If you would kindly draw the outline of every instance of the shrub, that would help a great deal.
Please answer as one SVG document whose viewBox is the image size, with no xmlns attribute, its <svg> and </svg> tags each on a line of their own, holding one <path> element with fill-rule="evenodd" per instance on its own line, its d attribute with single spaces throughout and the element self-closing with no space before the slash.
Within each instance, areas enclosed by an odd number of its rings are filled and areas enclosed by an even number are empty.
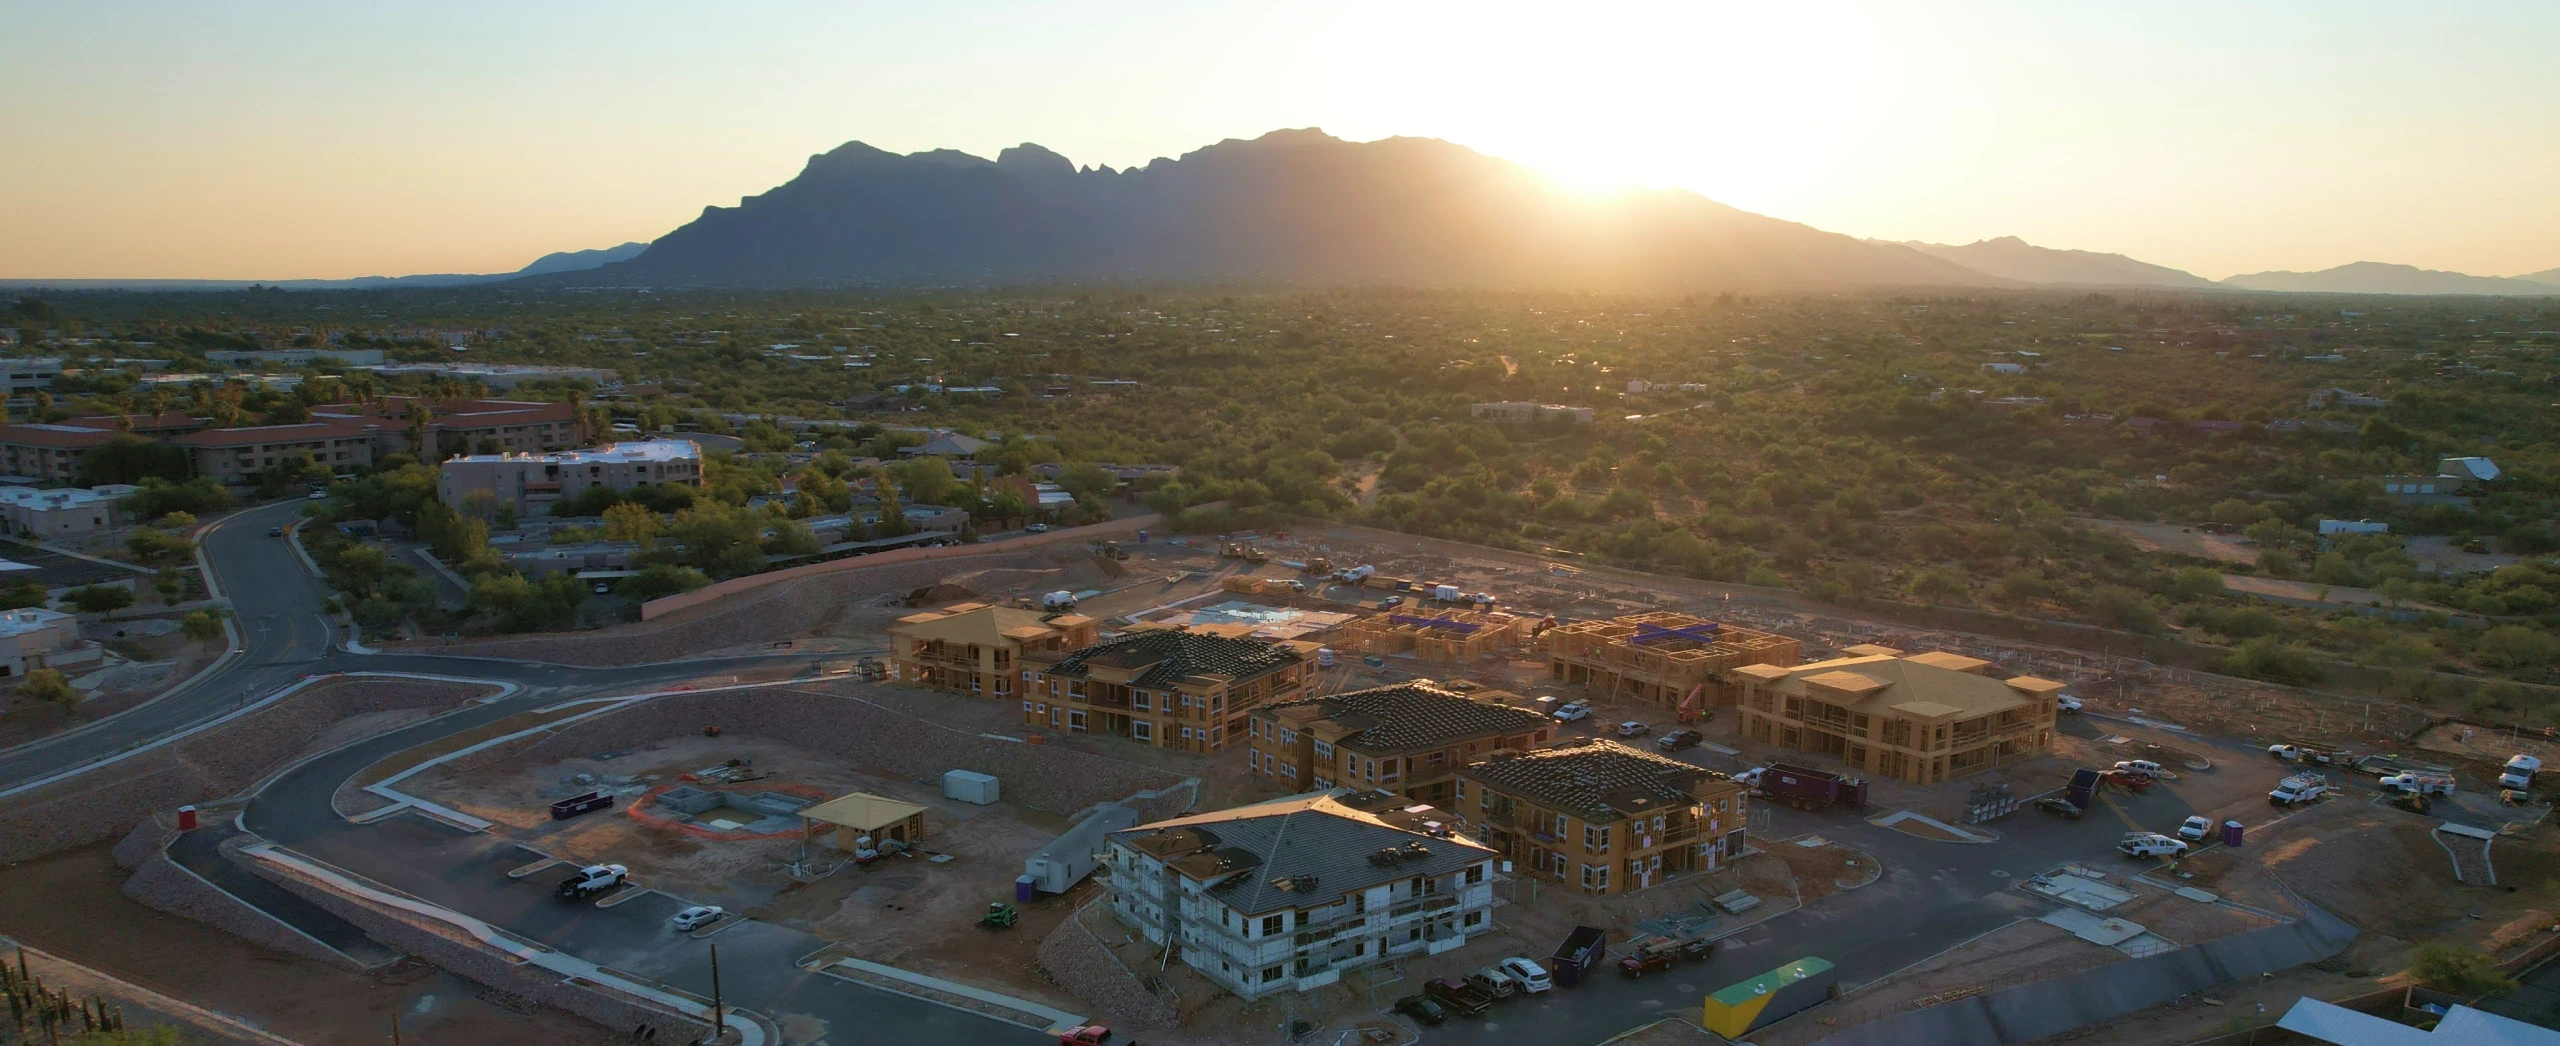
<svg viewBox="0 0 2560 1046">
<path fill-rule="evenodd" d="M 2513 989 L 2517 984 L 2497 968 L 2495 960 L 2483 952 L 2463 947 L 2440 944 L 2424 944 L 2415 951 L 2409 973 L 2422 983 L 2434 989 L 2469 998 L 2499 993 Z"/>
<path fill-rule="evenodd" d="M 134 604 L 134 595 L 129 588 L 105 585 L 94 585 L 67 591 L 62 595 L 63 601 L 83 613 L 104 613 L 128 607 Z"/>
<path fill-rule="evenodd" d="M 78 691 L 71 687 L 61 672 L 47 668 L 32 670 L 14 690 L 17 695 L 27 699 L 57 704 L 67 708 L 75 708 L 81 699 Z"/>
<path fill-rule="evenodd" d="M 2319 682 L 2325 675 L 2313 653 L 2298 645 L 2284 643 L 2271 636 L 2262 636 L 2247 641 L 2224 657 L 2218 667 L 2227 674 L 2291 684 L 2307 684 Z"/>
</svg>

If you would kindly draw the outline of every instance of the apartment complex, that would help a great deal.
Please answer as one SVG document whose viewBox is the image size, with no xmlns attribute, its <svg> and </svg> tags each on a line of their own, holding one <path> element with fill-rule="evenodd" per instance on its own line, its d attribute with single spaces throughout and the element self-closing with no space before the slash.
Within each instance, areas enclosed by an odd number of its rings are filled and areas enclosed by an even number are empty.
<svg viewBox="0 0 2560 1046">
<path fill-rule="evenodd" d="M 1891 648 L 1866 645 L 1846 651 L 1854 656 L 1798 666 L 1754 665 L 1735 670 L 1746 682 L 1735 730 L 1752 740 L 1839 759 L 1858 771 L 1925 785 L 2039 754 L 2051 748 L 2061 683 L 2030 676 L 2002 678 L 1989 661 L 1939 651 L 1906 656 Z"/>
<path fill-rule="evenodd" d="M 1576 424 L 1590 424 L 1594 417 L 1593 408 L 1519 401 L 1506 401 L 1470 404 L 1470 416 L 1475 419 L 1518 424 L 1559 420 L 1569 420 Z"/>
<path fill-rule="evenodd" d="M 1450 951 L 1492 928 L 1494 852 L 1451 831 L 1457 819 L 1389 792 L 1335 790 L 1141 825 L 1106 836 L 1112 913 L 1124 924 L 1226 989 L 1247 999 L 1335 984 L 1344 972 L 1402 958 Z"/>
<path fill-rule="evenodd" d="M 1027 654 L 1059 654 L 1093 644 L 1100 637 L 1096 619 L 1072 614 L 1056 614 L 971 602 L 902 617 L 889 630 L 893 643 L 889 677 L 909 684 L 977 695 L 1008 697 L 1016 692 L 1015 679 L 1028 683 Z"/>
<path fill-rule="evenodd" d="M 207 429 L 167 439 L 167 443 L 188 451 L 195 475 L 211 477 L 227 484 L 247 482 L 253 474 L 306 454 L 317 464 L 334 472 L 369 467 L 374 459 L 377 430 L 368 426 L 335 421 L 317 421 L 303 424 Z"/>
<path fill-rule="evenodd" d="M 0 424 L 0 474 L 48 482 L 71 483 L 79 478 L 81 463 L 88 451 L 115 438 L 116 431 L 59 423 Z"/>
<path fill-rule="evenodd" d="M 1156 746 L 1207 753 L 1246 740 L 1249 714 L 1260 707 L 1306 697 L 1314 675 L 1314 643 L 1276 643 L 1176 629 L 1148 629 L 1062 654 L 1032 653 L 1023 672 L 1025 724 L 1115 735 Z"/>
<path fill-rule="evenodd" d="M 1535 620 L 1499 611 L 1475 611 L 1455 609 L 1430 610 L 1415 608 L 1414 612 L 1380 614 L 1351 621 L 1345 629 L 1344 646 L 1364 654 L 1408 654 L 1420 660 L 1459 663 L 1467 663 L 1498 655 L 1502 651 L 1527 646 L 1537 632 Z"/>
<path fill-rule="evenodd" d="M 1599 896 L 1638 890 L 1686 875 L 1719 871 L 1742 856 L 1747 844 L 1747 789 L 1729 776 L 1605 739 L 1576 738 L 1531 752 L 1503 750 L 1459 770 L 1454 812 L 1476 820 L 1478 836 L 1525 871 Z"/>
<path fill-rule="evenodd" d="M 1342 786 L 1393 791 L 1419 801 L 1445 806 L 1452 799 L 1456 769 L 1498 750 L 1529 750 L 1552 739 L 1557 725 L 1551 717 L 1500 703 L 1500 691 L 1470 696 L 1449 691 L 1430 681 L 1412 681 L 1267 706 L 1253 712 L 1248 721 L 1250 771 L 1294 792 Z"/>
<path fill-rule="evenodd" d="M 689 440 L 660 439 L 612 444 L 598 449 L 554 452 L 469 455 L 443 461 L 437 487 L 440 501 L 457 510 L 485 495 L 489 507 L 512 506 L 520 513 L 532 514 L 563 498 L 574 498 L 593 487 L 627 490 L 654 485 L 702 485 L 701 455 L 698 446 Z"/>
<path fill-rule="evenodd" d="M 1643 702 L 1665 710 L 1702 711 L 1734 704 L 1741 696 L 1741 681 L 1733 671 L 1747 665 L 1793 665 L 1801 658 L 1801 646 L 1795 639 L 1674 612 L 1656 612 L 1559 626 L 1545 631 L 1540 640 L 1548 646 L 1551 678 L 1560 683 L 1588 683 L 1593 696 Z"/>
<path fill-rule="evenodd" d="M 362 403 L 329 404 L 311 408 L 315 418 L 378 426 L 381 454 L 408 452 L 430 462 L 463 453 L 533 453 L 578 448 L 585 440 L 575 407 L 569 403 L 479 399 L 435 401 L 417 397 L 392 396 Z M 422 450 L 414 441 L 421 416 L 428 445 Z"/>
</svg>

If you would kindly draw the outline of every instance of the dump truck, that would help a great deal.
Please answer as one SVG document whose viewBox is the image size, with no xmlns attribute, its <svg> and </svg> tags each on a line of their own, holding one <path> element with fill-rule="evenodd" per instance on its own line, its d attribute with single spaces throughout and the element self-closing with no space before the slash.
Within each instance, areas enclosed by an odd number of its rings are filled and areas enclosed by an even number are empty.
<svg viewBox="0 0 2560 1046">
<path fill-rule="evenodd" d="M 1576 926 L 1551 956 L 1547 967 L 1558 986 L 1569 987 L 1578 985 L 1585 974 L 1606 959 L 1606 931 L 1598 927 Z"/>
<path fill-rule="evenodd" d="M 627 867 L 617 864 L 587 866 L 560 883 L 557 889 L 558 896 L 567 899 L 580 900 L 609 891 L 623 884 L 627 878 Z"/>
<path fill-rule="evenodd" d="M 1864 780 L 1783 763 L 1771 763 L 1759 781 L 1759 791 L 1763 796 L 1777 799 L 1801 809 L 1820 810 L 1836 805 L 1845 805 L 1855 809 L 1863 809 L 1867 801 L 1867 785 Z"/>
</svg>

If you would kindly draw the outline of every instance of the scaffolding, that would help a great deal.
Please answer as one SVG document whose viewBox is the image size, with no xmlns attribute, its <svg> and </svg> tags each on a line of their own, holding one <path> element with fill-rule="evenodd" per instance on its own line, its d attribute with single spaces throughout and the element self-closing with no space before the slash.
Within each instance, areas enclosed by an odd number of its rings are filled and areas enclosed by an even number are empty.
<svg viewBox="0 0 2560 1046">
<path fill-rule="evenodd" d="M 1453 609 L 1433 612 L 1378 615 L 1354 621 L 1345 628 L 1343 645 L 1357 653 L 1379 655 L 1411 655 L 1421 660 L 1445 662 L 1471 662 L 1498 655 L 1501 651 L 1526 647 L 1535 623 L 1529 619 L 1500 611 L 1484 612 Z"/>
<path fill-rule="evenodd" d="M 1557 626 L 1539 637 L 1549 656 L 1551 678 L 1560 683 L 1588 684 L 1593 694 L 1696 712 L 1736 703 L 1741 687 L 1727 676 L 1730 670 L 1755 663 L 1791 667 L 1800 661 L 1801 645 L 1796 639 L 1675 612 L 1654 612 Z"/>
</svg>

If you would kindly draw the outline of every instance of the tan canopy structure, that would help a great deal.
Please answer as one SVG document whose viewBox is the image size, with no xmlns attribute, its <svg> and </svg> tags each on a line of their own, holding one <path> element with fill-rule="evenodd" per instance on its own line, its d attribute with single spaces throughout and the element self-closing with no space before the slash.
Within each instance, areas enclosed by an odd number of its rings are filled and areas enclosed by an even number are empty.
<svg viewBox="0 0 2560 1046">
<path fill-rule="evenodd" d="M 919 805 L 864 792 L 855 792 L 800 810 L 806 832 L 815 833 L 824 825 L 834 827 L 834 847 L 851 851 L 856 840 L 868 835 L 876 841 L 896 840 L 913 846 L 924 838 L 924 808 Z"/>
</svg>

